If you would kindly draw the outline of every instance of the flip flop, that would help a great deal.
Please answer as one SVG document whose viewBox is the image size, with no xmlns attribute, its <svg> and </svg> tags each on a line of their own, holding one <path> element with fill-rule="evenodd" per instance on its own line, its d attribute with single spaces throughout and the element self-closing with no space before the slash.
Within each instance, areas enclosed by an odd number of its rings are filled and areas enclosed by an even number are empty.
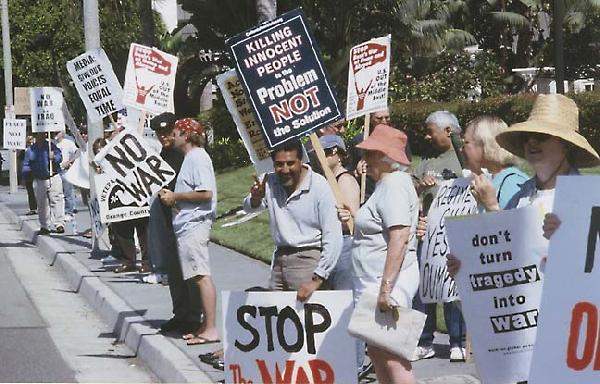
<svg viewBox="0 0 600 384">
<path fill-rule="evenodd" d="M 184 334 L 181 339 L 188 340 L 198 337 L 197 334 L 198 333 L 192 332 L 190 333 Z"/>
<path fill-rule="evenodd" d="M 190 339 L 187 340 L 187 345 L 191 346 L 194 345 L 204 345 L 208 344 L 219 343 L 221 339 L 215 339 L 211 340 L 200 336 L 195 336 L 194 338 Z"/>
<path fill-rule="evenodd" d="M 218 361 L 219 359 L 219 357 L 212 352 L 210 352 L 203 354 L 199 354 L 199 358 L 203 363 L 211 365 Z"/>
</svg>

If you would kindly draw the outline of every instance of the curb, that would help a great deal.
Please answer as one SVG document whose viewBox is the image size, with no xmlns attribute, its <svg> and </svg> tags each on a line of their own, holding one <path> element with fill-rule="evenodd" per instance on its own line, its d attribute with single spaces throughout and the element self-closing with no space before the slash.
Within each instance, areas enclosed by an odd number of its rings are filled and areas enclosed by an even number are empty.
<svg viewBox="0 0 600 384">
<path fill-rule="evenodd" d="M 19 225 L 27 240 L 37 245 L 40 253 L 52 258 L 50 265 L 61 269 L 74 292 L 82 295 L 88 302 L 99 316 L 110 326 L 117 338 L 134 351 L 137 357 L 146 364 L 151 371 L 163 382 L 196 383 L 212 383 L 211 378 L 197 366 L 192 359 L 155 329 L 142 323 L 147 320 L 128 304 L 98 277 L 88 270 L 86 266 L 78 260 L 56 240 L 48 236 L 38 237 L 36 229 L 28 222 L 19 217 L 4 203 L 0 203 L 0 211 L 7 216 L 10 220 Z"/>
</svg>

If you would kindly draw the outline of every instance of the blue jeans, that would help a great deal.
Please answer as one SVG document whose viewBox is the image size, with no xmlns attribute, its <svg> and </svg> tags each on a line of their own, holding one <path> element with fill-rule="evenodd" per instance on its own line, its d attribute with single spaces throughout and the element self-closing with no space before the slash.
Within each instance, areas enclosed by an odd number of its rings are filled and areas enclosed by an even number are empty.
<svg viewBox="0 0 600 384">
<path fill-rule="evenodd" d="M 76 202 L 75 191 L 72 184 L 66 181 L 64 172 L 60 174 L 62 181 L 63 192 L 64 196 L 65 208 L 65 213 L 71 215 L 74 213 L 75 206 Z"/>
<path fill-rule="evenodd" d="M 443 303 L 445 322 L 448 332 L 450 340 L 450 347 L 463 346 L 463 341 L 466 334 L 466 326 L 460 308 L 459 301 L 453 301 L 455 302 Z M 419 346 L 433 346 L 434 334 L 436 326 L 436 308 L 437 304 L 433 303 L 429 304 L 422 303 L 417 293 L 413 302 L 413 308 L 427 314 L 427 319 L 422 334 L 419 341 Z"/>
</svg>

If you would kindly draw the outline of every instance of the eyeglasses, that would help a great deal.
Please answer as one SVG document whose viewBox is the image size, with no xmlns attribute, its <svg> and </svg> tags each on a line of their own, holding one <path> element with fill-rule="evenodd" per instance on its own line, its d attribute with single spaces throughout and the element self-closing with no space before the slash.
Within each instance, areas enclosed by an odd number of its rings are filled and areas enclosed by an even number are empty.
<svg viewBox="0 0 600 384">
<path fill-rule="evenodd" d="M 333 148 L 328 148 L 324 149 L 325 156 L 328 157 L 332 156 L 336 154 L 337 154 L 337 147 L 331 147 Z"/>
<path fill-rule="evenodd" d="M 532 139 L 538 142 L 544 142 L 548 140 L 551 136 L 546 134 L 535 132 L 521 132 L 520 134 L 520 138 L 523 144 L 524 143 L 525 143 Z"/>
</svg>

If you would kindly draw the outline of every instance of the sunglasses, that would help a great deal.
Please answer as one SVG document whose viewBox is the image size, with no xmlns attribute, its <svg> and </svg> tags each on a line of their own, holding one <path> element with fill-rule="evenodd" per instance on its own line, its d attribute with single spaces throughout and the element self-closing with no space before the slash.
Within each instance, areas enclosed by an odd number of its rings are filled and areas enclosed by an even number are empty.
<svg viewBox="0 0 600 384">
<path fill-rule="evenodd" d="M 332 156 L 336 154 L 337 154 L 337 147 L 334 147 L 330 148 L 324 149 L 325 156 L 328 157 Z"/>
<path fill-rule="evenodd" d="M 548 140 L 551 136 L 546 134 L 534 132 L 523 132 L 521 133 L 520 134 L 520 140 L 524 143 L 532 139 L 538 142 L 544 142 Z"/>
</svg>

